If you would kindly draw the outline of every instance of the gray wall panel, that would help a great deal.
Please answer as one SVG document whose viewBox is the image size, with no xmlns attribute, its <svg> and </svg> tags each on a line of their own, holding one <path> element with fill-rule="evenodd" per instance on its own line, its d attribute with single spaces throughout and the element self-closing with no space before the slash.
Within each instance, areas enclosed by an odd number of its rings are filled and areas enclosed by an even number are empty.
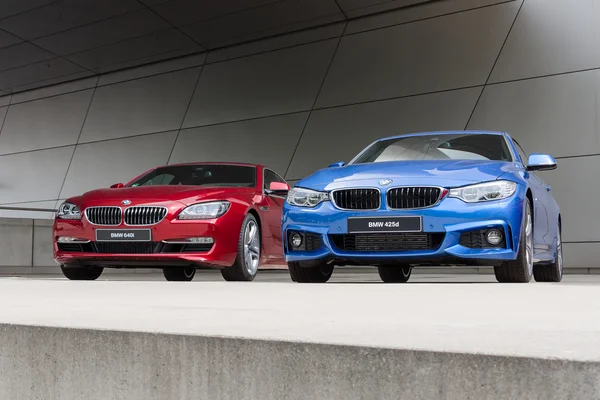
<svg viewBox="0 0 600 400">
<path fill-rule="evenodd" d="M 12 153 L 67 145 L 76 143 L 82 127 L 88 107 L 92 97 L 93 89 L 43 99 L 10 106 L 0 137 L 0 154 Z M 35 118 L 30 117 L 35 114 Z"/>
<path fill-rule="evenodd" d="M 176 29 L 173 29 L 165 31 L 159 32 L 123 41 L 100 47 L 73 54 L 65 57 L 77 64 L 89 69 L 105 71 L 107 67 L 136 60 L 138 63 L 148 57 L 160 55 L 164 55 L 171 52 L 188 48 L 195 48 L 194 52 L 203 50 L 195 42 Z"/>
<path fill-rule="evenodd" d="M 480 92 L 480 88 L 474 88 L 436 94 L 356 105 L 316 111 L 312 113 L 306 129 L 286 177 L 290 179 L 298 179 L 310 174 L 318 168 L 322 168 L 336 161 L 348 161 L 367 145 L 378 138 L 417 131 L 463 129 Z M 431 110 L 435 110 L 435 117 L 432 118 Z"/>
<path fill-rule="evenodd" d="M 79 91 L 95 87 L 98 81 L 98 77 L 91 77 L 86 79 L 80 79 L 41 88 L 18 93 L 14 94 L 10 102 L 12 104 L 20 103 L 68 93 Z"/>
<path fill-rule="evenodd" d="M 242 12 L 226 15 L 220 17 L 183 26 L 182 30 L 200 43 L 206 45 L 211 49 L 233 39 L 244 40 L 249 34 L 262 33 L 262 37 L 269 36 L 279 28 L 317 19 L 321 17 L 335 15 L 343 16 L 334 0 L 304 0 L 300 2 L 296 0 L 280 0 L 264 7 L 248 9 Z"/>
<path fill-rule="evenodd" d="M 600 243 L 564 243 L 563 245 L 564 263 L 566 268 L 579 268 L 583 267 L 594 268 L 598 267 L 598 248 L 600 247 Z"/>
<path fill-rule="evenodd" d="M 350 21 L 346 30 L 346 34 L 350 34 L 409 22 L 458 12 L 496 4 L 504 3 L 508 0 L 454 0 L 450 1 L 433 1 L 420 6 L 394 10 L 389 12 L 372 15 L 356 19 Z M 514 0 L 520 3 L 522 0 Z"/>
<path fill-rule="evenodd" d="M 243 35 L 244 36 L 235 37 L 217 42 L 210 43 L 207 47 L 210 49 L 215 49 L 219 48 L 257 40 L 270 37 L 275 37 L 292 32 L 299 32 L 321 26 L 326 26 L 332 24 L 339 23 L 344 21 L 344 16 L 340 12 L 332 15 L 328 15 L 317 18 L 295 23 L 290 25 L 285 25 L 266 31 L 260 31 Z"/>
<path fill-rule="evenodd" d="M 598 41 L 600 34 L 600 0 L 526 0 L 500 58 L 492 74 L 491 82 L 503 81 L 600 67 L 600 47 Z"/>
<path fill-rule="evenodd" d="M 103 187 L 108 187 L 114 183 L 127 182 L 139 174 L 158 165 L 166 163 L 175 140 L 176 132 L 172 131 L 151 135 L 130 138 L 78 145 L 68 172 L 64 187 L 59 197 L 63 198 L 78 195 L 90 190 Z"/>
<path fill-rule="evenodd" d="M 194 85 L 200 72 L 200 67 L 187 70 L 97 88 L 80 141 L 85 142 L 131 136 L 141 134 L 179 129 L 192 93 Z"/>
<path fill-rule="evenodd" d="M 10 237 L 11 240 L 4 240 L 0 241 L 0 254 L 3 254 L 0 258 L 0 266 L 32 266 L 32 254 L 31 250 L 33 241 L 33 220 L 27 220 L 15 219 L 13 220 L 3 220 L 0 224 L 0 236 L 5 238 Z"/>
<path fill-rule="evenodd" d="M 361 0 L 356 0 L 342 1 L 338 0 L 338 2 L 349 18 L 354 18 L 365 15 L 381 13 L 385 11 L 396 9 L 402 7 L 406 7 L 427 2 L 432 0 L 367 0 L 369 1 Z"/>
<path fill-rule="evenodd" d="M 0 156 L 0 203 L 30 202 L 37 200 L 45 200 L 57 198 L 73 152 L 73 146 L 11 155 Z"/>
<path fill-rule="evenodd" d="M 49 219 L 53 218 L 53 212 L 31 211 L 0 210 L 0 218 L 24 218 L 29 219 L 34 218 L 45 219 Z M 41 201 L 4 205 L 7 207 L 28 208 L 43 209 L 55 209 L 55 201 Z"/>
<path fill-rule="evenodd" d="M 93 80 L 97 80 L 92 71 L 83 71 L 59 76 L 53 78 L 45 79 L 41 82 L 39 81 L 13 87 L 9 89 L 14 91 L 16 96 L 19 94 L 23 95 L 17 102 L 27 101 L 45 97 L 49 97 L 48 93 L 55 91 L 57 92 L 50 95 L 55 95 L 84 89 L 83 85 L 87 88 L 94 87 Z M 78 89 L 72 90 L 73 87 L 80 85 L 83 87 Z M 40 84 L 49 85 L 40 88 Z M 34 94 L 39 90 L 39 95 Z M 90 80 L 85 79 L 89 77 Z M 21 99 L 26 98 L 25 101 Z"/>
<path fill-rule="evenodd" d="M 299 113 L 290 115 L 252 120 L 206 127 L 192 128 L 181 132 L 169 163 L 201 161 L 234 161 L 256 163 L 267 165 L 283 176 L 309 113 Z M 205 145 L 210 142 L 210 146 Z"/>
<path fill-rule="evenodd" d="M 56 265 L 53 258 L 53 244 L 54 242 L 51 221 L 34 221 L 33 232 L 33 267 L 43 267 Z"/>
<path fill-rule="evenodd" d="M 8 110 L 8 107 L 0 107 L 0 127 L 2 127 L 3 123 L 5 120 L 6 115 Z M 0 134 L 0 139 L 1 137 L 1 132 Z M 0 149 L 1 151 L 1 147 Z"/>
<path fill-rule="evenodd" d="M 334 39 L 327 41 L 248 57 L 205 66 L 183 127 L 190 127 L 305 110 L 309 110 L 312 106 L 332 56 L 338 40 Z"/>
<path fill-rule="evenodd" d="M 561 209 L 563 228 L 563 241 L 600 241 L 600 234 L 594 221 L 600 221 L 600 210 L 595 201 L 590 201 L 590 196 L 596 188 L 600 187 L 600 156 L 590 156 L 558 160 L 558 168 L 553 171 L 540 172 L 539 176 L 552 187 L 552 193 L 556 199 Z"/>
<path fill-rule="evenodd" d="M 111 84 L 165 73 L 193 67 L 203 65 L 207 56 L 207 52 L 195 55 L 151 64 L 140 67 L 121 70 L 102 75 L 99 79 L 98 85 L 103 86 Z"/>
<path fill-rule="evenodd" d="M 379 30 L 346 37 L 342 40 L 329 73 L 317 102 L 318 107 L 338 105 L 479 85 L 485 82 L 518 9 L 518 3 L 509 3 Z"/>
<path fill-rule="evenodd" d="M 562 157 L 595 153 L 600 153 L 600 126 L 597 119 L 600 114 L 600 104 L 597 100 L 600 96 L 600 70 L 579 73 L 487 86 L 469 125 L 469 129 L 483 129 L 507 131 L 520 142 L 527 152 L 543 152 Z"/>
<path fill-rule="evenodd" d="M 268 38 L 249 43 L 221 48 L 210 52 L 207 59 L 207 63 L 212 63 L 275 50 L 338 37 L 342 36 L 346 22 L 342 22 L 312 29 L 295 32 L 285 35 Z"/>
<path fill-rule="evenodd" d="M 567 265 L 587 267 L 598 252 L 600 237 L 592 224 L 600 215 L 592 203 L 572 193 L 585 193 L 599 184 L 600 157 L 586 157 L 600 152 L 599 106 L 600 72 L 570 72 L 600 67 L 600 0 L 446 0 L 379 14 L 350 21 L 303 136 L 303 130 L 345 25 L 336 24 L 127 70 L 14 95 L 0 139 L 0 153 L 27 151 L 20 154 L 0 156 L 0 203 L 21 203 L 29 206 L 54 207 L 59 199 L 127 179 L 144 170 L 167 162 L 228 160 L 265 163 L 284 175 L 293 182 L 334 161 L 350 159 L 367 144 L 380 137 L 407 132 L 464 128 L 521 4 L 524 4 L 492 75 L 492 81 L 516 80 L 520 81 L 486 86 L 468 128 L 506 130 L 519 139 L 528 151 L 548 152 L 560 157 L 558 170 L 540 174 L 550 185 L 563 210 L 565 240 L 583 242 L 564 245 Z M 178 57 L 203 48 L 173 29 L 71 55 L 74 60 L 103 72 L 124 68 L 142 60 L 152 62 L 163 56 Z M 0 73 L 0 94 L 41 79 L 50 84 L 91 74 L 63 60 L 54 59 Z M 271 21 L 270 31 L 256 32 L 252 28 L 256 21 L 243 21 L 235 38 L 220 28 L 215 36 L 205 36 L 212 44 L 234 42 L 336 20 L 341 16 L 331 0 L 315 9 L 302 8 L 302 13 L 316 12 L 316 19 L 286 26 L 280 19 Z M 344 0 L 341 4 L 357 12 L 420 0 Z M 3 61 L 5 66 L 18 65 L 21 59 L 38 59 L 39 53 L 20 45 L 19 59 Z M 77 150 L 73 147 L 96 81 L 100 84 L 96 90 Z M 294 0 L 282 2 L 269 10 L 295 9 Z M 0 97 L 0 119 L 6 111 L 11 96 Z M 50 214 L 11 213 L 12 216 L 51 218 Z M 195 35 L 214 22 L 190 25 Z M 28 151 L 59 145 L 67 147 L 33 152 Z M 120 59 L 117 63 L 107 61 L 107 55 Z M 235 21 L 234 17 L 223 17 L 223 21 Z M 183 122 L 185 127 L 173 143 Z M 562 74 L 553 78 L 539 75 Z"/>
<path fill-rule="evenodd" d="M 0 106 L 4 106 L 9 105 L 11 99 L 11 95 L 7 95 L 5 96 L 0 96 Z"/>
</svg>

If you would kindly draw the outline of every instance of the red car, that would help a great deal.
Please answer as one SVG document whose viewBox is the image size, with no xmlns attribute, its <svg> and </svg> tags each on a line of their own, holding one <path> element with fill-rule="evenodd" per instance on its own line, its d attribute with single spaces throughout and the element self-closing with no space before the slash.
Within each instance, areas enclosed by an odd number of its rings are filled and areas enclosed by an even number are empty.
<svg viewBox="0 0 600 400">
<path fill-rule="evenodd" d="M 55 259 L 69 280 L 93 280 L 99 277 L 105 267 L 124 268 L 161 268 L 166 279 L 172 281 L 191 281 L 197 268 L 220 268 L 223 277 L 230 281 L 252 281 L 256 275 L 259 265 L 283 263 L 281 224 L 282 206 L 290 186 L 279 175 L 261 165 L 224 163 L 199 163 L 163 166 L 150 170 L 124 185 L 118 184 L 106 189 L 95 190 L 69 199 L 61 205 L 56 215 L 53 230 Z"/>
</svg>

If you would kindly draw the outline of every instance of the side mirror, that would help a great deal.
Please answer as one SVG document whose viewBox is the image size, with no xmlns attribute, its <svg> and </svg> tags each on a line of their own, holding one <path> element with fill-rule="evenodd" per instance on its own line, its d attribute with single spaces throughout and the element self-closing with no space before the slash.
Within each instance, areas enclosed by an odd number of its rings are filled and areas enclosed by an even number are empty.
<svg viewBox="0 0 600 400">
<path fill-rule="evenodd" d="M 287 183 L 279 182 L 271 182 L 269 186 L 269 190 L 267 190 L 267 194 L 271 194 L 283 196 L 288 194 L 290 187 Z"/>
<path fill-rule="evenodd" d="M 122 183 L 116 183 L 118 184 L 114 184 L 109 187 L 111 188 L 123 188 L 124 186 L 124 184 Z"/>
<path fill-rule="evenodd" d="M 329 165 L 328 168 L 339 167 L 341 167 L 345 165 L 345 164 L 342 160 L 341 162 L 337 162 Z"/>
<path fill-rule="evenodd" d="M 553 170 L 557 168 L 556 160 L 550 155 L 546 154 L 539 154 L 535 153 L 530 155 L 528 160 L 527 171 L 536 171 Z"/>
</svg>

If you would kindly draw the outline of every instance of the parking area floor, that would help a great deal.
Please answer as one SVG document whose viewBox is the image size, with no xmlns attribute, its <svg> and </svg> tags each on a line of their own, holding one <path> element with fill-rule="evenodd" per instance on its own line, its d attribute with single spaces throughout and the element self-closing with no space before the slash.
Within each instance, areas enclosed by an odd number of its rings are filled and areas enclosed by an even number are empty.
<svg viewBox="0 0 600 400">
<path fill-rule="evenodd" d="M 0 323 L 218 336 L 431 350 L 600 361 L 600 275 L 568 275 L 560 284 L 498 284 L 492 275 L 415 275 L 409 284 L 381 284 L 376 271 L 339 269 L 328 284 L 297 284 L 290 281 L 287 271 L 261 271 L 256 281 L 250 283 L 224 282 L 218 272 L 199 271 L 194 282 L 165 282 L 160 274 L 108 274 L 93 282 L 68 281 L 57 275 L 0 278 Z"/>
</svg>

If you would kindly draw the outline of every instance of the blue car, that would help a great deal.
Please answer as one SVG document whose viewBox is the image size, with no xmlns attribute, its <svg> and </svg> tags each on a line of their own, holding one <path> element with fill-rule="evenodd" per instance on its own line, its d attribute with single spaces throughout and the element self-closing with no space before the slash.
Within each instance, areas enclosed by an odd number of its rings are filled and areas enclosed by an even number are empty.
<svg viewBox="0 0 600 400">
<path fill-rule="evenodd" d="M 368 146 L 346 165 L 338 162 L 301 180 L 289 191 L 283 213 L 282 230 L 285 256 L 292 280 L 299 282 L 327 282 L 335 266 L 354 265 L 377 266 L 380 277 L 384 282 L 408 282 L 413 266 L 489 266 L 494 268 L 496 279 L 500 282 L 530 282 L 533 276 L 536 281 L 557 282 L 562 280 L 563 272 L 560 211 L 549 186 L 536 175 L 536 171 L 556 169 L 556 162 L 551 155 L 533 154 L 527 158 L 521 146 L 508 133 L 479 131 L 451 131 L 409 134 L 381 139 Z"/>
</svg>

